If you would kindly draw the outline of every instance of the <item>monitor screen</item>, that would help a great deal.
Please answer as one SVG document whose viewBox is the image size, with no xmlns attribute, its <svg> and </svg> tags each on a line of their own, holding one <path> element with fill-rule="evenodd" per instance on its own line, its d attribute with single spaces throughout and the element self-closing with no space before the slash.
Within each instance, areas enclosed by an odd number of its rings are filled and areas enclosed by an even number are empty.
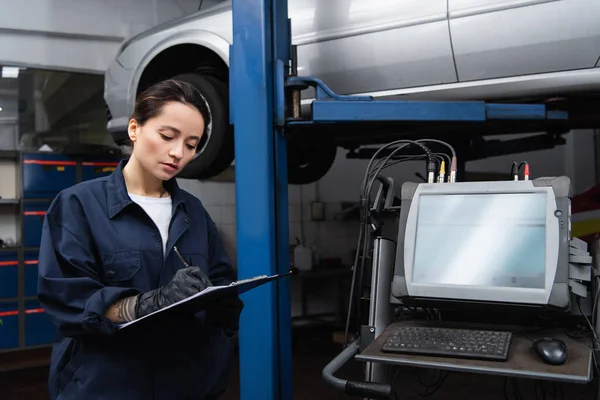
<svg viewBox="0 0 600 400">
<path fill-rule="evenodd" d="M 412 271 L 412 283 L 417 284 L 439 285 L 482 286 L 540 289 L 545 288 L 546 258 L 546 193 L 445 194 L 421 194 L 419 201 Z"/>
</svg>

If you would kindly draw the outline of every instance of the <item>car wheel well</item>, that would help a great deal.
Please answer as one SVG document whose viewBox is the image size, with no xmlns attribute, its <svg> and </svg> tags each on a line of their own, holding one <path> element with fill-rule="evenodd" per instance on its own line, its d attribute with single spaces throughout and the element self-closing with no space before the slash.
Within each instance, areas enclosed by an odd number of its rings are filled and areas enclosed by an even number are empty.
<svg viewBox="0 0 600 400">
<path fill-rule="evenodd" d="M 142 74 L 136 92 L 136 98 L 143 91 L 153 84 L 173 77 L 179 74 L 193 72 L 199 72 L 203 74 L 213 76 L 224 82 L 228 82 L 228 68 L 224 61 L 213 51 L 203 46 L 192 44 L 181 44 L 170 47 L 164 50 L 160 53 L 147 65 Z"/>
</svg>

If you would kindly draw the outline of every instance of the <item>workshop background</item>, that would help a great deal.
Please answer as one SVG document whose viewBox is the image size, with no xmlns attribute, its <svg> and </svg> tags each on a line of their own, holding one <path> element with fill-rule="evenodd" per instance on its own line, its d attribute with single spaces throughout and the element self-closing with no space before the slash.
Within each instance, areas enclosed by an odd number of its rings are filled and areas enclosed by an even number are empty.
<svg viewBox="0 0 600 400">
<path fill-rule="evenodd" d="M 44 210 L 57 188 L 111 172 L 116 160 L 114 143 L 106 130 L 106 113 L 103 97 L 103 74 L 124 39 L 163 22 L 195 11 L 199 5 L 197 0 L 32 0 L 24 1 L 0 0 L 0 244 L 0 350 L 0 400 L 45 399 L 48 349 L 53 335 L 53 328 L 35 300 L 36 252 Z M 294 382 L 298 398 L 330 398 L 335 392 L 327 389 L 321 381 L 320 370 L 340 349 L 339 338 L 348 299 L 346 289 L 358 237 L 357 207 L 360 186 L 367 164 L 366 160 L 346 159 L 346 152 L 340 149 L 334 165 L 322 180 L 308 185 L 289 185 L 290 249 L 293 261 L 294 245 L 306 246 L 312 254 L 312 270 L 292 280 L 292 316 L 294 320 Z M 570 175 L 576 193 L 581 193 L 598 182 L 598 131 L 580 130 L 565 135 L 566 143 L 552 149 L 470 162 L 465 165 L 470 178 L 503 179 L 509 174 L 512 161 L 528 160 L 532 177 Z M 234 264 L 236 260 L 236 198 L 233 166 L 221 176 L 207 181 L 179 179 L 180 186 L 200 198 L 218 226 Z M 389 172 L 396 181 L 419 180 L 417 173 L 424 174 L 424 163 L 412 162 Z M 458 385 L 456 393 L 473 392 L 472 385 Z M 236 398 L 236 375 L 226 398 Z M 25 308 L 20 310 L 16 301 L 23 293 Z M 20 290 L 17 286 L 20 276 L 26 285 Z M 22 268 L 18 260 L 21 253 L 24 261 Z"/>
</svg>

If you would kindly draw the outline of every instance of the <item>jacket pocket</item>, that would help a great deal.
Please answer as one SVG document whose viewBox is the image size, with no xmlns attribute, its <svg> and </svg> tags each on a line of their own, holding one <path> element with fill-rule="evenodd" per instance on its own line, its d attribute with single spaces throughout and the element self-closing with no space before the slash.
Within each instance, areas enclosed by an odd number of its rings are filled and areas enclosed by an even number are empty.
<svg viewBox="0 0 600 400">
<path fill-rule="evenodd" d="M 210 271 L 208 257 L 204 254 L 196 252 L 181 252 L 183 257 L 190 266 L 194 266 L 198 267 L 203 270 L 207 277 L 210 277 Z"/>
<path fill-rule="evenodd" d="M 102 267 L 102 279 L 105 284 L 112 286 L 131 286 L 136 274 L 141 270 L 141 264 L 139 251 L 124 251 L 122 252 L 108 253 L 101 255 Z"/>
</svg>

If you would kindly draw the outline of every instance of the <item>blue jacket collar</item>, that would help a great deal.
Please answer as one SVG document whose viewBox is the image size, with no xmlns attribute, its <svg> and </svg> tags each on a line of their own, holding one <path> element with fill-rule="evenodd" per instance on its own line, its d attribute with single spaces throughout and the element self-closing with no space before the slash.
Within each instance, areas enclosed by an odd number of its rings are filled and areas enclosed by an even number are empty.
<svg viewBox="0 0 600 400">
<path fill-rule="evenodd" d="M 122 159 L 113 173 L 109 176 L 107 188 L 107 197 L 109 218 L 113 218 L 123 210 L 124 208 L 133 203 L 133 202 L 129 196 L 123 174 L 123 169 L 129 159 Z M 173 178 L 164 182 L 164 186 L 170 194 L 172 199 L 173 210 L 184 204 L 183 195 L 177 183 L 176 178 Z"/>
</svg>

